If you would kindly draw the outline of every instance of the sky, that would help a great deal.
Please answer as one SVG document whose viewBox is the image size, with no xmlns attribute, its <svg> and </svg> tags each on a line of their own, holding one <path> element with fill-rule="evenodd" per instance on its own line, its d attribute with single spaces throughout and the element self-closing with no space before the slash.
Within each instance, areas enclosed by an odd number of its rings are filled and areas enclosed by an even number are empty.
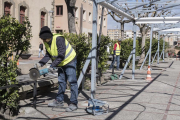
<svg viewBox="0 0 180 120">
<path fill-rule="evenodd" d="M 120 28 L 120 23 L 119 23 L 114 20 L 113 19 L 110 15 L 108 15 L 107 22 L 107 29 L 117 29 L 117 25 L 118 27 L 119 30 Z M 133 25 L 132 23 L 131 23 L 127 23 L 124 25 L 124 29 L 127 30 L 134 30 L 132 29 Z"/>
</svg>

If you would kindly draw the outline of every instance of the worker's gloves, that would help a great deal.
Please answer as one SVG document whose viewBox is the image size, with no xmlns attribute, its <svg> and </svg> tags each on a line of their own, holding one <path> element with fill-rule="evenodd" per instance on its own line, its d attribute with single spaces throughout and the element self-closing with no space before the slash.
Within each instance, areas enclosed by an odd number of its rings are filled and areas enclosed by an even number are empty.
<svg viewBox="0 0 180 120">
<path fill-rule="evenodd" d="M 54 74 L 55 70 L 53 67 L 49 67 L 48 70 L 50 73 Z"/>
<path fill-rule="evenodd" d="M 37 63 L 33 66 L 35 66 L 35 68 L 39 68 L 43 66 L 39 63 Z"/>
</svg>

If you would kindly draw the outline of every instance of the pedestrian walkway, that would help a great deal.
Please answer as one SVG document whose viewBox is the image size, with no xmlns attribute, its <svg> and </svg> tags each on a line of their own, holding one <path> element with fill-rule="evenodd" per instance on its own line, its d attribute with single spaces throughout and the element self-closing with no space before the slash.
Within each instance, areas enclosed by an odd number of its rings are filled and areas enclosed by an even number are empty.
<svg viewBox="0 0 180 120">
<path fill-rule="evenodd" d="M 31 106 L 26 105 L 32 102 L 32 98 L 21 101 L 21 107 L 19 116 L 16 117 L 17 120 L 25 120 L 29 119 L 34 120 L 45 119 L 60 120 L 64 119 L 71 120 L 84 120 L 88 119 L 97 120 L 111 120 L 109 119 L 116 120 L 180 120 L 180 94 L 179 96 L 180 88 L 180 81 L 179 83 L 180 75 L 180 71 L 179 69 L 180 61 L 169 61 L 164 63 L 160 62 L 160 65 L 153 65 L 151 73 L 153 80 L 150 82 L 146 81 L 147 70 L 136 70 L 135 80 L 131 79 L 131 71 L 129 70 L 125 71 L 124 77 L 120 80 L 110 81 L 103 85 L 97 86 L 96 93 L 96 98 L 103 101 L 107 101 L 110 107 L 110 112 L 107 114 L 98 116 L 94 116 L 90 114 L 86 113 L 85 109 L 88 105 L 87 100 L 89 99 L 90 93 L 89 91 L 81 91 L 78 98 L 79 102 L 78 106 L 79 108 L 78 110 L 70 113 L 64 111 L 67 106 L 67 103 L 69 103 L 69 99 L 70 91 L 66 91 L 65 102 L 65 106 L 61 108 L 55 108 L 47 107 L 47 104 L 52 101 L 55 97 L 57 92 L 57 88 L 47 93 L 42 94 L 37 96 L 39 101 L 44 100 L 46 102 L 41 102 L 37 104 L 37 109 L 35 109 Z M 121 74 L 118 71 L 117 74 Z"/>
</svg>

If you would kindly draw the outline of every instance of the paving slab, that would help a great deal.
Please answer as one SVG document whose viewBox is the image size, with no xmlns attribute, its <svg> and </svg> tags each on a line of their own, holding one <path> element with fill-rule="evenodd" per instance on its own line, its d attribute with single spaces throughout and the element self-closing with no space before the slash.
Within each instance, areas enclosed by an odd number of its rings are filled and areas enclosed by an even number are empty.
<svg viewBox="0 0 180 120">
<path fill-rule="evenodd" d="M 126 70 L 122 79 L 120 80 L 108 80 L 108 82 L 100 86 L 96 86 L 96 98 L 100 100 L 107 101 L 110 107 L 110 112 L 104 115 L 96 116 L 89 114 L 85 111 L 86 107 L 88 106 L 87 101 L 90 95 L 90 91 L 83 90 L 83 92 L 80 92 L 78 97 L 79 103 L 78 105 L 79 109 L 71 113 L 65 112 L 65 108 L 68 106 L 70 94 L 69 90 L 66 91 L 65 96 L 65 102 L 63 107 L 59 108 L 55 108 L 47 107 L 48 102 L 52 102 L 56 95 L 58 89 L 53 89 L 53 90 L 43 94 L 38 94 L 38 101 L 45 100 L 45 102 L 41 102 L 37 104 L 37 109 L 34 109 L 32 105 L 28 105 L 28 103 L 32 103 L 32 97 L 25 100 L 21 100 L 21 111 L 19 115 L 14 119 L 20 120 L 24 120 L 28 119 L 35 120 L 39 119 L 66 120 L 89 120 L 87 119 L 96 120 L 111 120 L 109 119 L 116 120 L 180 120 L 180 108 L 179 110 L 180 102 L 180 94 L 179 96 L 180 88 L 180 71 L 179 69 L 180 61 L 169 60 L 164 63 L 161 62 L 159 65 L 153 64 L 151 75 L 153 79 L 152 81 L 146 81 L 147 71 L 145 67 L 141 70 L 136 70 L 135 79 L 136 80 L 132 80 L 132 70 Z M 107 71 L 106 78 L 112 73 Z M 114 71 L 119 75 L 121 74 L 121 71 Z M 173 62 L 172 66 L 169 68 L 172 62 Z"/>
</svg>

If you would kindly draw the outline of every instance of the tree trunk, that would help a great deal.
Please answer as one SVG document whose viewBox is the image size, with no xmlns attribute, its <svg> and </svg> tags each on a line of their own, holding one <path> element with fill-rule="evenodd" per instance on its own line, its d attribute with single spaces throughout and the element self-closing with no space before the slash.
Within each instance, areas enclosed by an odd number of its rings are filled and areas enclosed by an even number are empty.
<svg viewBox="0 0 180 120">
<path fill-rule="evenodd" d="M 76 0 L 65 0 L 67 6 L 68 14 L 68 23 L 69 33 L 75 33 L 76 35 L 77 31 L 76 33 L 75 20 L 75 6 Z"/>
<path fill-rule="evenodd" d="M 121 39 L 124 40 L 124 22 L 122 22 L 121 25 Z"/>
<path fill-rule="evenodd" d="M 141 64 L 145 58 L 145 44 L 146 36 L 145 31 L 145 27 L 143 27 L 141 33 L 142 37 L 141 50 L 141 55 L 140 59 L 138 63 Z"/>
</svg>

